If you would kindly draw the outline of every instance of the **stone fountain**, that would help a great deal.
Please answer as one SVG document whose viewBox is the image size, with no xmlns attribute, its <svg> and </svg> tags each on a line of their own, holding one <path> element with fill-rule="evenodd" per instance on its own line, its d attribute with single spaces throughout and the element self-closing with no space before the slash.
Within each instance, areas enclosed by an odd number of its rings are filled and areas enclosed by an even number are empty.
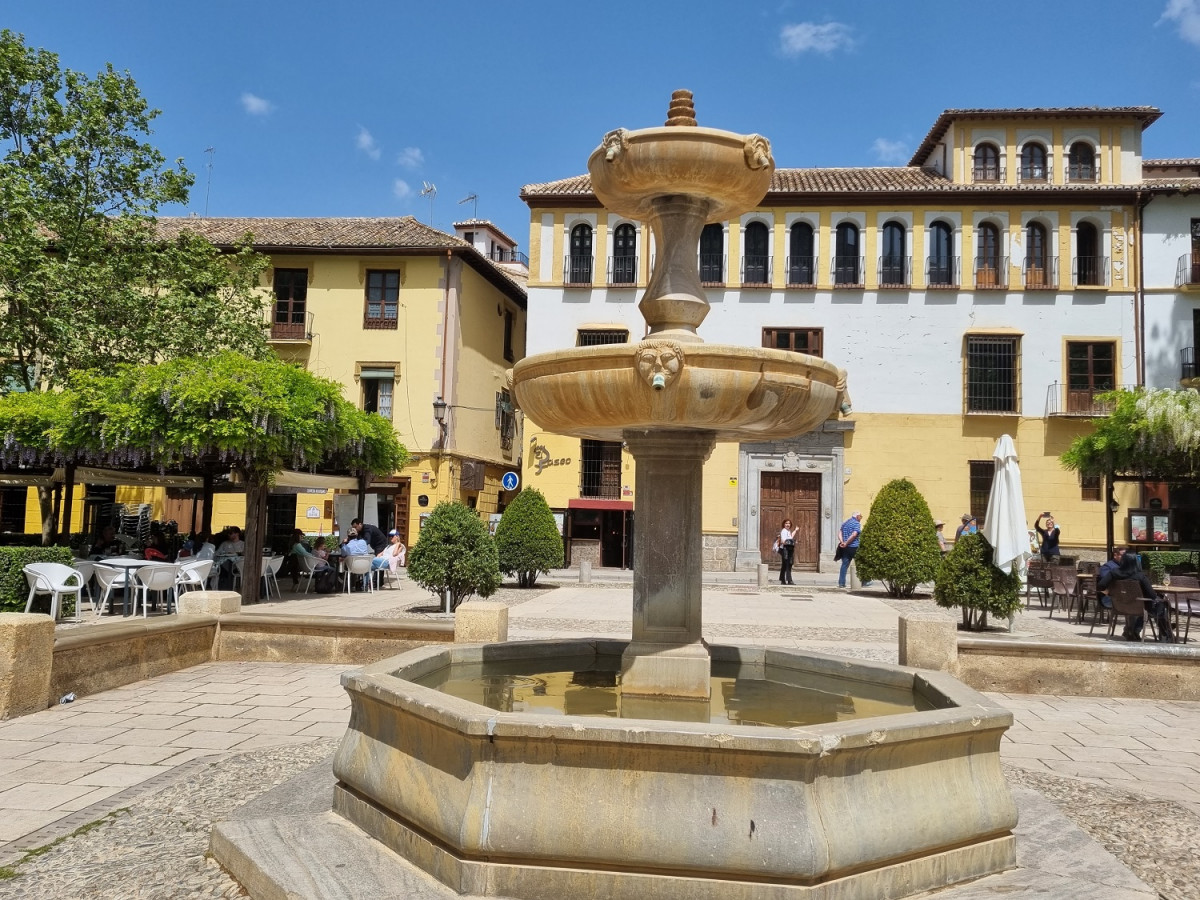
<svg viewBox="0 0 1200 900">
<path fill-rule="evenodd" d="M 460 893 L 527 898 L 893 898 L 1013 866 L 1015 807 L 1000 770 L 998 748 L 1011 715 L 945 674 L 782 650 L 706 645 L 701 626 L 701 474 L 715 442 L 790 437 L 812 429 L 835 414 L 846 390 L 845 372 L 826 360 L 786 351 L 707 344 L 696 333 L 708 310 L 698 273 L 696 247 L 704 224 L 734 218 L 764 198 L 775 166 L 767 139 L 697 127 L 690 92 L 676 92 L 664 128 L 610 132 L 588 161 L 595 195 L 612 212 L 651 223 L 659 257 L 640 306 L 650 331 L 639 343 L 578 348 L 526 358 L 512 371 L 516 401 L 537 426 L 556 433 L 625 442 L 638 466 L 632 641 L 540 641 L 417 650 L 343 677 L 352 702 L 351 722 L 335 759 L 335 810 Z M 713 662 L 745 678 L 837 682 L 842 692 L 896 690 L 909 699 L 908 713 L 785 728 L 709 722 Z M 507 703 L 452 696 L 430 685 L 439 671 L 488 670 L 489 665 L 536 672 L 619 670 L 619 718 L 509 712 Z"/>
</svg>

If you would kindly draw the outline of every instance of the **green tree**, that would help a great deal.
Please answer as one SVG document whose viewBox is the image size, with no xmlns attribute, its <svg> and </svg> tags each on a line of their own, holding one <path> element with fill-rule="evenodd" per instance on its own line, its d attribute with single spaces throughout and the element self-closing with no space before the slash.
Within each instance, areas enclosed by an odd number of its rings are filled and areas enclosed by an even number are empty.
<svg viewBox="0 0 1200 900">
<path fill-rule="evenodd" d="M 1111 405 L 1111 414 L 1094 421 L 1094 432 L 1075 439 L 1060 459 L 1066 468 L 1089 474 L 1139 473 L 1152 480 L 1185 479 L 1200 476 L 1200 394 L 1191 389 L 1140 389 L 1118 390 L 1102 395 L 1099 399 Z"/>
<path fill-rule="evenodd" d="M 987 616 L 1007 617 L 1020 608 L 1020 580 L 1016 574 L 1003 572 L 993 564 L 994 550 L 982 534 L 963 533 L 955 543 L 953 549 L 939 564 L 935 580 L 935 602 L 945 608 L 962 607 L 963 627 L 970 630 L 981 630 L 987 627 Z"/>
<path fill-rule="evenodd" d="M 855 562 L 859 578 L 864 581 L 878 579 L 883 581 L 889 594 L 898 597 L 910 597 L 918 585 L 933 580 L 941 556 L 931 513 L 926 501 L 909 479 L 896 479 L 884 486 L 875 499 L 863 527 Z"/>
<path fill-rule="evenodd" d="M 410 578 L 425 588 L 439 595 L 450 592 L 452 610 L 474 594 L 485 598 L 493 594 L 501 583 L 496 545 L 484 524 L 475 512 L 460 502 L 442 502 L 434 509 L 422 526 L 417 543 L 410 550 L 407 567 Z"/>
<path fill-rule="evenodd" d="M 498 552 L 500 570 L 506 574 L 517 574 L 519 587 L 532 588 L 539 574 L 562 566 L 564 561 L 563 542 L 553 515 L 543 495 L 537 489 L 527 488 L 522 490 L 505 510 L 496 529 L 495 540 Z"/>
<path fill-rule="evenodd" d="M 148 140 L 157 110 L 150 109 L 131 76 L 108 65 L 94 77 L 60 67 L 57 54 L 25 45 L 23 36 L 4 29 L 0 33 L 0 277 L 0 353 L 8 363 L 0 390 L 37 391 L 62 387 L 72 372 L 85 369 L 110 370 L 120 363 L 145 364 L 184 355 L 230 349 L 259 358 L 268 356 L 259 277 L 267 261 L 245 245 L 226 254 L 184 228 L 167 235 L 153 217 L 164 204 L 185 203 L 193 178 L 179 160 L 171 166 Z M 53 531 L 49 491 L 42 492 L 43 538 Z"/>
</svg>

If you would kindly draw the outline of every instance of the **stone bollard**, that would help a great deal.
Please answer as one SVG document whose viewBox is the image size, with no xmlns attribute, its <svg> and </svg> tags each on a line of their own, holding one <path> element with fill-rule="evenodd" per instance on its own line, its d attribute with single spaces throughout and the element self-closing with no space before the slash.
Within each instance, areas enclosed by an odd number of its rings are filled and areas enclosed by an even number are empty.
<svg viewBox="0 0 1200 900">
<path fill-rule="evenodd" d="M 508 641 L 508 607 L 502 602 L 480 600 L 467 602 L 460 605 L 455 612 L 455 624 L 454 639 L 456 643 L 491 643 Z"/>
<path fill-rule="evenodd" d="M 0 720 L 46 709 L 51 704 L 50 691 L 54 641 L 55 623 L 48 614 L 0 613 Z"/>
<path fill-rule="evenodd" d="M 769 582 L 769 566 L 765 563 L 759 563 L 757 566 L 757 587 L 761 589 L 767 587 Z"/>
<path fill-rule="evenodd" d="M 901 615 L 899 621 L 899 636 L 898 661 L 902 665 L 957 674 L 958 666 L 957 633 L 957 619 L 950 614 L 932 610 Z"/>
<path fill-rule="evenodd" d="M 239 612 L 241 608 L 241 594 L 231 591 L 219 591 L 198 590 L 184 592 L 179 595 L 177 605 L 178 614 L 182 616 L 211 615 L 219 615 Z"/>
<path fill-rule="evenodd" d="M 580 560 L 580 573 L 579 580 L 580 584 L 591 584 L 592 569 L 592 565 L 590 560 Z"/>
</svg>

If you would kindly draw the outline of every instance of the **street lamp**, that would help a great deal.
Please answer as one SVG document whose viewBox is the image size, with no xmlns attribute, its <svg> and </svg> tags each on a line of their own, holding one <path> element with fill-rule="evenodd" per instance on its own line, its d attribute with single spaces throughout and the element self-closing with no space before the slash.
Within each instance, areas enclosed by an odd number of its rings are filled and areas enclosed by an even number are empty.
<svg viewBox="0 0 1200 900">
<path fill-rule="evenodd" d="M 440 396 L 433 402 L 433 407 L 435 419 L 444 431 L 446 424 L 446 417 L 448 405 Z"/>
</svg>

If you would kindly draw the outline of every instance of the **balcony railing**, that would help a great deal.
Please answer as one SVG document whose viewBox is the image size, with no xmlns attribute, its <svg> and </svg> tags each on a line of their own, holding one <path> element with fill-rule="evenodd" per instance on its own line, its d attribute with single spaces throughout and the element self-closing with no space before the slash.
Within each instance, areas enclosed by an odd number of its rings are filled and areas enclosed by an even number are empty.
<svg viewBox="0 0 1200 900">
<path fill-rule="evenodd" d="M 834 286 L 841 288 L 860 288 L 864 286 L 863 280 L 864 264 L 863 258 L 858 256 L 836 256 L 832 258 L 831 273 Z"/>
<path fill-rule="evenodd" d="M 1177 264 L 1176 286 L 1185 286 L 1200 285 L 1200 251 L 1193 251 L 1180 257 Z"/>
<path fill-rule="evenodd" d="M 1099 163 L 1086 164 L 1086 163 L 1068 164 L 1067 175 L 1067 180 L 1072 183 L 1087 182 L 1093 183 L 1100 181 L 1100 167 Z"/>
<path fill-rule="evenodd" d="M 1078 286 L 1109 286 L 1109 264 L 1108 257 L 1074 257 L 1073 276 L 1074 284 Z"/>
<path fill-rule="evenodd" d="M 960 261 L 958 257 L 931 257 L 926 263 L 926 283 L 929 288 L 936 289 L 946 289 L 960 287 Z"/>
<path fill-rule="evenodd" d="M 1046 257 L 1041 259 L 1026 258 L 1023 265 L 1024 286 L 1025 290 L 1054 290 L 1058 287 L 1057 272 L 1057 257 Z"/>
<path fill-rule="evenodd" d="M 566 286 L 591 286 L 593 279 L 593 257 L 589 255 L 571 255 L 564 262 L 564 270 L 563 281 Z"/>
<path fill-rule="evenodd" d="M 975 288 L 980 289 L 1007 289 L 1008 275 L 1008 257 L 981 256 L 975 258 L 974 267 Z"/>
<path fill-rule="evenodd" d="M 905 288 L 910 286 L 911 257 L 895 256 L 883 256 L 879 258 L 878 271 L 878 280 L 880 288 Z"/>
<path fill-rule="evenodd" d="M 1181 368 L 1181 380 L 1194 379 L 1197 377 L 1197 373 L 1195 361 L 1195 347 L 1187 347 L 1180 350 Z"/>
<path fill-rule="evenodd" d="M 1005 165 L 1003 163 L 995 165 L 974 165 L 972 171 L 972 177 L 974 182 L 982 182 L 993 183 L 1005 181 L 1006 176 Z"/>
<path fill-rule="evenodd" d="M 501 263 L 506 263 L 521 264 L 528 267 L 528 258 L 525 253 L 515 250 L 506 250 L 497 248 L 491 252 L 491 259 L 496 262 Z"/>
<path fill-rule="evenodd" d="M 700 280 L 703 285 L 719 286 L 725 284 L 725 256 L 721 254 L 700 254 L 698 259 Z"/>
<path fill-rule="evenodd" d="M 815 279 L 817 258 L 813 256 L 790 256 L 786 258 L 787 274 L 787 286 L 811 286 L 815 284 Z"/>
<path fill-rule="evenodd" d="M 310 343 L 312 339 L 314 316 L 313 312 L 293 309 L 283 310 L 276 309 L 270 324 L 270 341 L 281 342 L 301 342 Z"/>
<path fill-rule="evenodd" d="M 1076 416 L 1088 418 L 1106 416 L 1112 414 L 1112 403 L 1099 400 L 1099 396 L 1115 389 L 1115 384 L 1072 388 L 1070 384 L 1052 383 L 1047 390 L 1046 415 L 1068 417 Z"/>
<path fill-rule="evenodd" d="M 608 260 L 607 281 L 608 285 L 636 285 L 638 272 L 638 258 L 634 256 L 610 256 Z"/>
<path fill-rule="evenodd" d="M 772 274 L 772 256 L 748 255 L 742 258 L 742 285 L 747 286 L 759 286 L 770 287 Z"/>
<path fill-rule="evenodd" d="M 1023 164 L 1019 166 L 1019 180 L 1023 183 L 1046 183 L 1051 180 L 1052 170 L 1052 165 L 1048 162 L 1044 164 Z"/>
</svg>

